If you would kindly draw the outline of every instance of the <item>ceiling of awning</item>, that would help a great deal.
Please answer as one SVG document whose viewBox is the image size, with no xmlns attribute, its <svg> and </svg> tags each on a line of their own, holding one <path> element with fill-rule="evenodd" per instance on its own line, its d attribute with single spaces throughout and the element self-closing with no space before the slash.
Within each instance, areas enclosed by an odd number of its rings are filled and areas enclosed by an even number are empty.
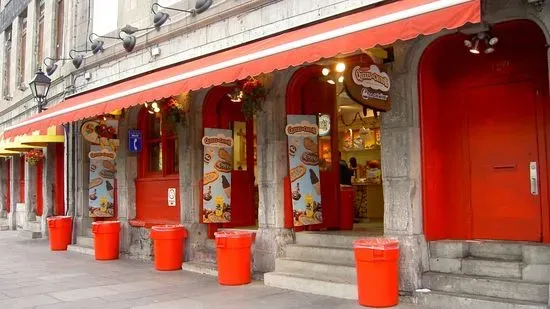
<svg viewBox="0 0 550 309">
<path fill-rule="evenodd" d="M 42 113 L 7 128 L 5 136 L 9 137 L 29 133 L 35 130 L 108 113 L 120 109 L 191 91 L 291 67 L 313 62 L 341 54 L 346 54 L 380 45 L 387 45 L 399 40 L 407 40 L 422 35 L 429 35 L 445 29 L 454 29 L 469 22 L 474 23 L 481 22 L 480 0 L 402 0 L 337 18 L 281 34 L 157 71 L 125 81 L 72 97 Z"/>
</svg>

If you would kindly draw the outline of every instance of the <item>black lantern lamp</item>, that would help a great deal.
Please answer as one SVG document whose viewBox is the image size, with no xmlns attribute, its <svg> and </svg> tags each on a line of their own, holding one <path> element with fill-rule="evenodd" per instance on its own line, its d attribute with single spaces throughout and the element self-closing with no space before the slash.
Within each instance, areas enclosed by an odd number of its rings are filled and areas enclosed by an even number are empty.
<svg viewBox="0 0 550 309">
<path fill-rule="evenodd" d="M 70 50 L 69 53 L 69 57 L 71 58 L 56 58 L 46 57 L 43 62 L 46 67 L 46 73 L 49 77 L 50 76 L 55 72 L 58 66 L 55 62 L 61 60 L 71 60 L 71 61 L 73 65 L 77 70 L 82 65 L 83 59 L 83 55 L 74 55 L 73 57 L 73 53 L 79 53 L 86 52 L 89 50 L 80 51 L 74 50 Z"/>
<path fill-rule="evenodd" d="M 122 30 L 121 30 L 118 37 L 106 36 L 101 36 L 94 33 L 89 35 L 89 40 L 92 44 L 91 46 L 91 50 L 94 55 L 98 53 L 103 52 L 104 48 L 103 49 L 104 41 L 98 38 L 104 38 L 120 40 L 123 42 L 123 46 L 127 52 L 131 52 L 135 46 L 136 42 L 136 38 L 132 35 L 128 35 L 124 37 L 121 36 Z M 96 39 L 92 39 L 95 35 Z"/>
<path fill-rule="evenodd" d="M 186 10 L 167 7 L 161 5 L 157 3 L 153 3 L 151 8 L 154 15 L 153 23 L 154 21 L 154 27 L 158 30 L 170 17 L 168 13 L 155 11 L 155 6 L 165 9 L 172 10 L 180 12 L 184 12 L 192 14 L 194 16 L 202 13 L 208 9 L 212 5 L 213 1 L 211 0 L 197 0 L 196 3 L 195 8 L 190 10 Z"/>
<path fill-rule="evenodd" d="M 33 96 L 38 103 L 38 107 L 39 113 L 46 109 L 45 107 L 47 103 L 47 97 L 50 87 L 51 83 L 51 79 L 42 72 L 41 68 L 39 68 L 35 75 L 33 79 L 29 84 L 30 88 L 32 92 Z"/>
</svg>

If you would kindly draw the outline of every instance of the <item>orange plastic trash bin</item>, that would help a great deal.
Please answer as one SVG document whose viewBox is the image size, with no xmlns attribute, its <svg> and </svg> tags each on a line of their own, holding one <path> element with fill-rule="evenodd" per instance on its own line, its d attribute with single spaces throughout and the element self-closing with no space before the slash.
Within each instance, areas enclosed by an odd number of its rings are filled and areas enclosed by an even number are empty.
<svg viewBox="0 0 550 309">
<path fill-rule="evenodd" d="M 151 238 L 154 242 L 154 263 L 157 270 L 163 271 L 180 270 L 182 266 L 183 254 L 184 253 L 183 242 L 187 235 L 185 228 L 181 225 L 160 225 L 151 227 Z"/>
<path fill-rule="evenodd" d="M 398 265 L 399 255 L 399 244 L 396 239 L 388 238 L 368 238 L 354 241 L 354 248 L 356 263 L 358 294 L 358 301 L 360 305 L 371 307 L 390 307 L 398 304 L 398 287 L 399 269 Z"/>
<path fill-rule="evenodd" d="M 72 227 L 72 217 L 68 216 L 57 216 L 53 217 L 48 217 L 47 220 L 49 233 L 50 245 L 50 249 L 53 251 L 60 251 L 67 250 L 68 245 L 71 243 Z"/>
<path fill-rule="evenodd" d="M 92 231 L 94 234 L 94 240 L 95 260 L 109 260 L 118 259 L 119 255 L 119 245 L 120 223 L 119 221 L 97 221 L 92 223 Z"/>
<path fill-rule="evenodd" d="M 217 253 L 218 277 L 219 283 L 223 285 L 241 285 L 250 283 L 251 279 L 251 246 L 253 241 L 254 235 L 252 232 L 242 231 L 221 231 L 215 233 Z"/>
</svg>

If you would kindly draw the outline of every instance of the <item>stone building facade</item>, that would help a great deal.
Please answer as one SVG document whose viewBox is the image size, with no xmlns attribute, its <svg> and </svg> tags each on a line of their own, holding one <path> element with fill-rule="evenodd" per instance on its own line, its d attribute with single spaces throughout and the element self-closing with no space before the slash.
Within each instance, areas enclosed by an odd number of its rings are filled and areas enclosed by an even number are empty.
<svg viewBox="0 0 550 309">
<path fill-rule="evenodd" d="M 171 14 L 171 20 L 161 28 L 138 32 L 136 48 L 129 54 L 118 40 L 106 40 L 105 50 L 95 55 L 85 51 L 84 64 L 76 70 L 69 61 L 60 60 L 58 70 L 52 76 L 49 104 L 54 105 L 68 97 L 94 90 L 153 71 L 323 20 L 338 17 L 375 6 L 380 1 L 366 0 L 331 1 L 300 1 L 214 0 L 212 6 L 203 13 L 196 15 L 166 11 Z M 426 49 L 439 38 L 452 34 L 458 30 L 443 30 L 437 33 L 393 43 L 393 61 L 388 65 L 392 83 L 392 110 L 381 114 L 382 168 L 384 195 L 384 235 L 395 237 L 400 241 L 400 291 L 409 296 L 424 286 L 422 274 L 433 269 L 432 263 L 433 247 L 426 238 L 424 227 L 422 154 L 419 83 L 419 64 Z M 296 243 L 297 233 L 284 224 L 284 178 L 288 176 L 286 121 L 286 88 L 299 66 L 269 73 L 271 90 L 256 120 L 257 148 L 257 183 L 259 196 L 256 238 L 253 250 L 254 272 L 260 275 L 275 271 L 277 259 L 285 256 L 287 245 Z M 177 126 L 179 173 L 177 192 L 180 203 L 180 222 L 188 231 L 185 249 L 185 261 L 215 264 L 215 242 L 208 237 L 208 227 L 200 222 L 201 189 L 203 152 L 203 105 L 210 88 L 193 91 L 185 126 Z M 1 46 L 6 46 L 8 39 L 9 16 L 20 16 L 22 3 L 27 1 L 27 29 L 36 29 L 41 2 L 44 6 L 44 47 L 43 56 L 55 54 L 56 16 L 59 2 L 64 4 L 63 57 L 69 58 L 69 50 L 90 50 L 91 44 L 88 38 L 93 31 L 93 2 L 70 0 L 16 1 L 3 1 L 0 22 L 4 35 L 0 36 Z M 121 144 L 117 157 L 117 214 L 122 226 L 121 251 L 133 258 L 152 259 L 152 246 L 148 229 L 131 222 L 136 216 L 136 179 L 138 175 L 138 156 L 127 151 L 128 129 L 138 127 L 140 106 L 127 108 L 120 120 L 119 128 Z M 89 146 L 80 136 L 80 122 L 65 125 L 65 212 L 75 218 L 74 244 L 84 246 L 90 243 L 90 228 L 93 220 L 88 216 L 88 194 Z M 487 30 L 487 26 L 513 20 L 529 20 L 538 25 L 548 41 L 550 22 L 547 4 L 539 8 L 522 1 L 487 0 L 481 2 L 483 24 L 464 25 L 458 31 L 469 34 Z M 16 84 L 17 68 L 12 64 L 7 71 L 3 61 L 0 71 L 7 72 L 0 85 L 3 95 L 0 101 L 0 129 L 4 129 L 33 115 L 37 110 L 29 90 Z M 152 1 L 118 0 L 117 30 L 128 24 L 141 29 L 153 24 Z M 36 57 L 38 31 L 28 31 L 25 50 L 27 59 L 22 80 L 27 84 L 42 61 Z M 18 193 L 18 174 L 15 168 L 21 158 L 11 157 L 11 171 L 6 170 L 7 161 L 2 162 L 2 196 L 10 188 L 12 210 Z M 21 17 L 11 18 L 11 49 L 0 48 L 0 59 L 6 59 L 5 51 L 11 52 L 10 59 L 16 59 L 21 46 L 17 43 L 20 36 Z M 47 183 L 54 179 L 51 157 L 56 156 L 50 146 L 46 151 L 47 171 L 43 182 L 47 193 Z M 33 214 L 33 177 L 25 179 L 27 212 Z M 46 193 L 46 215 L 42 216 L 42 232 L 46 233 L 45 218 L 53 212 L 52 196 Z M 195 4 L 188 1 L 168 1 L 170 6 L 187 9 Z M 540 262 L 537 269 L 550 273 L 550 263 Z M 27 163 L 25 175 L 34 175 Z M 0 203 L 6 211 L 5 198 Z M 12 174 L 8 185 L 6 175 Z"/>
</svg>

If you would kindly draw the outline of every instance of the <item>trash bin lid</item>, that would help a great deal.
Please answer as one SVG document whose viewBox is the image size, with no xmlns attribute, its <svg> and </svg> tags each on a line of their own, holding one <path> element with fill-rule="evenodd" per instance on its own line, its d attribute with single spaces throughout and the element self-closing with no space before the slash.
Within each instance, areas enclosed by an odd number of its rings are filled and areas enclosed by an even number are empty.
<svg viewBox="0 0 550 309">
<path fill-rule="evenodd" d="M 115 221 L 96 221 L 92 222 L 92 225 L 119 225 L 120 223 L 121 222 L 117 220 Z"/>
<path fill-rule="evenodd" d="M 62 220 L 72 219 L 72 217 L 70 216 L 52 216 L 50 217 L 46 217 L 47 221 Z"/>
<path fill-rule="evenodd" d="M 354 248 L 361 248 L 379 250 L 394 250 L 399 248 L 399 242 L 396 238 L 386 237 L 372 237 L 370 238 L 366 238 L 353 241 Z"/>
<path fill-rule="evenodd" d="M 247 231 L 218 231 L 220 232 L 215 232 L 214 234 L 216 238 L 244 238 L 251 237 L 253 236 L 253 232 Z"/>
<path fill-rule="evenodd" d="M 184 228 L 184 226 L 180 224 L 175 224 L 177 225 L 155 225 L 150 228 L 153 230 L 159 232 L 166 232 L 170 231 L 183 230 Z"/>
</svg>

